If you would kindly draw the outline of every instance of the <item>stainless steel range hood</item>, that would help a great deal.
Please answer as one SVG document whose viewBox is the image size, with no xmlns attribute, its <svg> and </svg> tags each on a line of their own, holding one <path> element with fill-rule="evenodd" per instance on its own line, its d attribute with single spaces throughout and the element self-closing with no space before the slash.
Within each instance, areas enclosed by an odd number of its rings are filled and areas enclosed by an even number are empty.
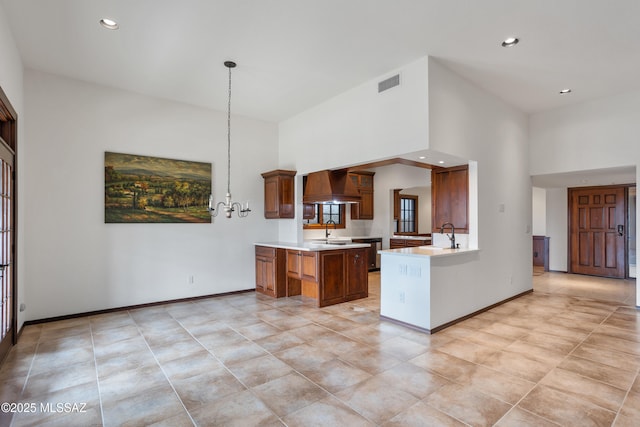
<svg viewBox="0 0 640 427">
<path fill-rule="evenodd" d="M 327 170 L 311 173 L 307 175 L 303 199 L 303 203 L 327 204 L 330 203 L 357 203 L 361 201 L 361 197 L 358 190 L 355 185 L 351 180 L 346 169 L 331 171 Z"/>
</svg>

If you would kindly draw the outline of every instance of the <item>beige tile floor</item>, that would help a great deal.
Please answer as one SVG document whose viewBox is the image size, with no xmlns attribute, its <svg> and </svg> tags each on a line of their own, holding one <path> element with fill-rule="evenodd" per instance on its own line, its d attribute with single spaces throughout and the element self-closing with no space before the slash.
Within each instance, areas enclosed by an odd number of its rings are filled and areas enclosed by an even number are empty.
<svg viewBox="0 0 640 427">
<path fill-rule="evenodd" d="M 535 292 L 495 308 L 431 336 L 379 319 L 379 273 L 370 274 L 371 296 L 364 300 L 318 309 L 298 298 L 276 300 L 252 293 L 133 310 L 26 327 L 19 342 L 0 369 L 0 402 L 22 403 L 22 411 L 11 418 L 0 414 L 0 425 L 95 426 L 145 425 L 170 426 L 210 425 L 267 426 L 437 426 L 488 425 L 511 426 L 625 426 L 638 425 L 640 417 L 640 313 L 634 308 L 635 282 L 608 280 L 548 273 L 534 277 Z"/>
</svg>

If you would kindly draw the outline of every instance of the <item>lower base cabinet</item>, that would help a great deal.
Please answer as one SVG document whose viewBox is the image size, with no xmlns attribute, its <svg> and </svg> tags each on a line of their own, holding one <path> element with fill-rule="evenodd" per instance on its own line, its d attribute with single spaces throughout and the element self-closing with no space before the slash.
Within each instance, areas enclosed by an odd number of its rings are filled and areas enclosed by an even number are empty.
<svg viewBox="0 0 640 427">
<path fill-rule="evenodd" d="M 360 248 L 318 251 L 303 251 L 279 249 L 268 247 L 256 246 L 256 291 L 276 298 L 288 296 L 302 295 L 306 297 L 317 299 L 318 307 L 322 307 L 348 301 L 368 297 L 368 265 L 367 248 Z"/>
<path fill-rule="evenodd" d="M 369 249 L 364 248 L 362 249 L 353 249 L 347 252 L 347 262 L 348 266 L 347 271 L 347 280 L 345 296 L 347 300 L 350 300 L 368 297 Z"/>
<path fill-rule="evenodd" d="M 319 293 L 318 306 L 322 307 L 339 303 L 368 297 L 368 277 L 367 248 L 356 248 L 358 249 L 336 250 L 319 252 L 319 256 L 320 274 L 318 286 Z"/>
<path fill-rule="evenodd" d="M 286 250 L 277 248 L 259 246 L 255 246 L 255 253 L 256 291 L 272 297 L 278 298 L 286 296 Z"/>
</svg>

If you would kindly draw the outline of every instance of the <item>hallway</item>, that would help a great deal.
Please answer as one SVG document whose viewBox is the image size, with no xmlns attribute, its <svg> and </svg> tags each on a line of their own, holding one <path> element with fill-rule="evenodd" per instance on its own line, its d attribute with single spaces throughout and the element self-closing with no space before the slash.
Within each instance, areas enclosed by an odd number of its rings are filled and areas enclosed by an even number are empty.
<svg viewBox="0 0 640 427">
<path fill-rule="evenodd" d="M 533 286 L 535 292 L 542 292 L 553 294 L 587 298 L 618 303 L 631 306 L 635 305 L 636 293 L 636 279 L 613 279 L 557 272 L 543 272 L 534 268 Z"/>
</svg>

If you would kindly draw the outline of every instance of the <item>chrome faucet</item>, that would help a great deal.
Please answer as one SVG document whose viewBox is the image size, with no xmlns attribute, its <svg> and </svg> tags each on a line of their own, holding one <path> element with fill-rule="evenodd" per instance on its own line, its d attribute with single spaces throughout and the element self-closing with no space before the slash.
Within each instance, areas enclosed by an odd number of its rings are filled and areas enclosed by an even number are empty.
<svg viewBox="0 0 640 427">
<path fill-rule="evenodd" d="M 337 228 L 336 225 L 335 221 L 330 219 L 326 222 L 325 223 L 325 238 L 328 240 L 331 233 L 329 231 L 329 224 L 333 224 L 334 226 L 334 230 Z"/>
<path fill-rule="evenodd" d="M 456 248 L 455 237 L 455 229 L 453 224 L 449 222 L 444 224 L 441 227 L 440 233 L 444 235 L 444 229 L 446 225 L 450 226 L 452 231 L 451 235 L 446 234 L 448 235 L 447 236 L 451 242 L 451 247 L 450 245 L 451 250 Z"/>
</svg>

